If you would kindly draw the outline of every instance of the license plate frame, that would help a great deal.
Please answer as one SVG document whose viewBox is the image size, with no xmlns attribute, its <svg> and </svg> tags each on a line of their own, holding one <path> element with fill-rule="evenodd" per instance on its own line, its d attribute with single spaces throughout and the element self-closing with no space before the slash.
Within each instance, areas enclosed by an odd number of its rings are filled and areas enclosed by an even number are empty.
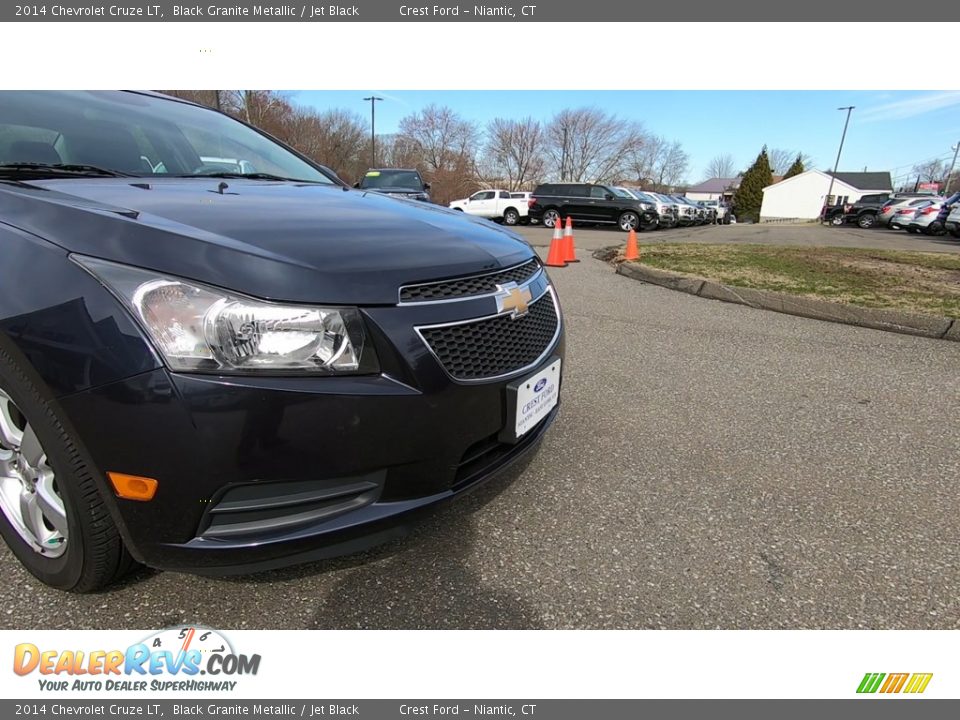
<svg viewBox="0 0 960 720">
<path fill-rule="evenodd" d="M 555 356 L 533 373 L 510 383 L 506 389 L 506 421 L 499 438 L 502 442 L 517 443 L 544 420 L 558 404 L 562 377 L 562 360 Z M 536 387 L 541 381 L 545 381 L 540 389 Z"/>
</svg>

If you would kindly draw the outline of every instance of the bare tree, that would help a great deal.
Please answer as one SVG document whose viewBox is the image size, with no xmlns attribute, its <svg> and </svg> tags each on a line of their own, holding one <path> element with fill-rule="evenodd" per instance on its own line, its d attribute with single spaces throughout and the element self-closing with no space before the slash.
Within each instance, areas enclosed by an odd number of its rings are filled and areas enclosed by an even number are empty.
<svg viewBox="0 0 960 720">
<path fill-rule="evenodd" d="M 419 150 L 421 160 L 429 170 L 439 171 L 457 164 L 462 157 L 467 156 L 472 157 L 478 144 L 478 130 L 474 124 L 461 118 L 456 112 L 447 107 L 431 105 L 419 112 L 405 117 L 400 121 L 400 136 Z"/>
<path fill-rule="evenodd" d="M 661 136 L 649 136 L 633 155 L 630 169 L 639 181 L 651 190 L 670 191 L 682 182 L 689 165 L 689 155 L 684 151 L 680 142 L 673 141 Z"/>
<path fill-rule="evenodd" d="M 731 154 L 722 154 L 714 157 L 708 164 L 706 168 L 706 179 L 717 178 L 732 178 L 735 174 L 735 163 Z"/>
<path fill-rule="evenodd" d="M 612 180 L 621 176 L 629 168 L 631 156 L 642 146 L 645 135 L 641 124 L 623 120 L 596 108 L 581 108 L 558 112 L 546 129 L 546 144 L 558 176 L 563 180 L 578 182 L 594 182 Z"/>
<path fill-rule="evenodd" d="M 293 106 L 282 93 L 274 91 L 252 90 L 232 90 L 228 91 L 220 91 L 218 96 L 223 110 L 228 113 L 271 134 L 280 135 L 282 125 L 289 120 L 293 111 Z"/>
<path fill-rule="evenodd" d="M 779 148 L 773 148 L 768 153 L 769 160 L 772 174 L 782 176 L 786 173 L 799 157 L 805 168 L 811 168 L 814 164 L 812 157 L 804 153 L 792 150 Z"/>
<path fill-rule="evenodd" d="M 309 157 L 332 168 L 343 178 L 348 180 L 358 177 L 365 167 L 369 153 L 369 139 L 365 121 L 358 114 L 344 110 L 332 110 L 322 113 L 303 108 L 295 108 L 284 126 L 283 140 Z"/>
<path fill-rule="evenodd" d="M 444 203 L 468 193 L 476 186 L 476 157 L 479 144 L 479 132 L 475 124 L 462 118 L 450 108 L 431 105 L 421 111 L 403 118 L 400 122 L 400 131 L 395 141 L 395 149 L 401 149 L 407 156 L 416 158 L 415 166 L 422 171 L 433 186 L 431 195 L 436 202 Z"/>
<path fill-rule="evenodd" d="M 912 170 L 912 174 L 918 178 L 919 182 L 931 182 L 942 181 L 947 173 L 947 168 L 945 162 L 939 159 L 934 159 L 915 165 Z"/>
<path fill-rule="evenodd" d="M 522 189 L 533 181 L 542 177 L 546 163 L 545 152 L 545 135 L 543 127 L 539 121 L 528 117 L 521 120 L 513 120 L 502 118 L 495 118 L 487 125 L 487 140 L 482 172 L 478 173 L 490 182 L 500 182 L 510 190 Z"/>
</svg>

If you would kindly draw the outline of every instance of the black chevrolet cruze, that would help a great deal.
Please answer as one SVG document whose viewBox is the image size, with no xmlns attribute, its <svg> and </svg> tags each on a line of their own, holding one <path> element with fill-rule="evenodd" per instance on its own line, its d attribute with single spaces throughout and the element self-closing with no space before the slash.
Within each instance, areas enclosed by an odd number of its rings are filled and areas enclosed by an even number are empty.
<svg viewBox="0 0 960 720">
<path fill-rule="evenodd" d="M 216 574 L 253 571 L 351 552 L 397 534 L 417 511 L 448 499 L 503 470 L 533 450 L 558 411 L 564 341 L 560 307 L 549 279 L 533 250 L 511 231 L 446 209 L 345 187 L 333 174 L 252 127 L 210 109 L 151 93 L 0 92 L 0 530 L 13 553 L 33 575 L 56 588 L 83 591 L 109 584 L 137 561 L 153 567 Z"/>
</svg>

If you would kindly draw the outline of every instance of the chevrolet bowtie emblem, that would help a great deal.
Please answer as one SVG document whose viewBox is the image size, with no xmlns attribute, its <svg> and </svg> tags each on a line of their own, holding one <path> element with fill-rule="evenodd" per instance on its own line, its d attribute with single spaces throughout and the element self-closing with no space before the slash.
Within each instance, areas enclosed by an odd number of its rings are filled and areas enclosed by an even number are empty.
<svg viewBox="0 0 960 720">
<path fill-rule="evenodd" d="M 503 313 L 511 310 L 511 317 L 516 318 L 527 314 L 532 296 L 531 291 L 527 288 L 520 289 L 514 281 L 503 285 L 498 285 L 498 292 L 496 296 L 498 313 Z"/>
</svg>

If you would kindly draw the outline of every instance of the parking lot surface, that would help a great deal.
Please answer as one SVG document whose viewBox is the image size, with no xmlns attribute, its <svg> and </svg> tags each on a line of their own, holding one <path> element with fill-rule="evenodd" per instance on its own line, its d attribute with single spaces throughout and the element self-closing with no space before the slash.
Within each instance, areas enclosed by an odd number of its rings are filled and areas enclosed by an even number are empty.
<svg viewBox="0 0 960 720">
<path fill-rule="evenodd" d="M 949 236 L 933 237 L 882 228 L 864 230 L 852 225 L 837 228 L 815 224 L 740 224 L 725 226 L 710 225 L 646 232 L 638 234 L 639 244 L 663 242 L 738 243 L 753 243 L 781 245 L 856 247 L 896 250 L 960 253 L 960 241 Z M 593 250 L 625 242 L 625 234 L 614 227 L 575 228 L 576 246 L 584 250 Z M 532 244 L 539 247 L 548 247 L 551 239 L 551 231 L 541 226 L 519 226 L 518 231 Z"/>
<path fill-rule="evenodd" d="M 960 413 L 960 345 L 831 324 L 697 298 L 623 278 L 582 250 L 582 263 L 552 271 L 566 314 L 568 346 L 561 414 L 538 455 L 517 479 L 491 483 L 421 523 L 409 537 L 361 555 L 253 576 L 217 579 L 143 570 L 108 592 L 83 596 L 58 593 L 33 580 L 4 548 L 0 549 L 2 625 L 8 628 L 146 628 L 192 623 L 225 628 L 960 628 L 960 437 L 955 426 Z M 605 246 L 622 239 L 615 231 L 588 231 L 577 236 L 581 249 L 603 236 Z M 735 234 L 740 227 L 690 230 L 691 239 L 701 232 Z M 822 228 L 837 239 L 865 232 Z M 547 230 L 524 229 L 548 241 Z"/>
</svg>

